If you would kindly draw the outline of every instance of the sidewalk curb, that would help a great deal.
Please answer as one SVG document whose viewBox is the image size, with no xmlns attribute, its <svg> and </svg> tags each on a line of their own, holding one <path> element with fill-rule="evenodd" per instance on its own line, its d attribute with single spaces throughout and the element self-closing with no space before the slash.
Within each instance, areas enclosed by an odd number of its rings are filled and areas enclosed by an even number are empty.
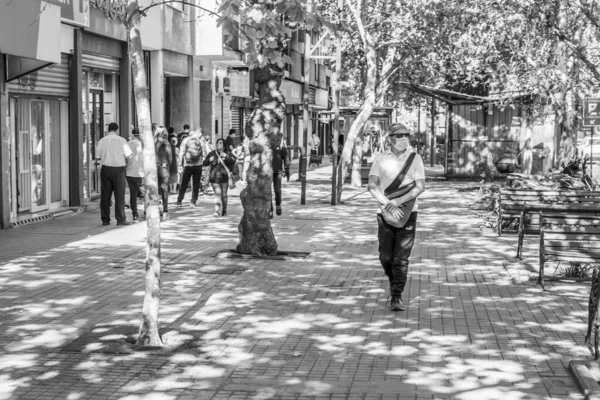
<svg viewBox="0 0 600 400">
<path fill-rule="evenodd" d="M 587 400 L 600 400 L 600 385 L 598 381 L 600 378 L 600 368 L 597 362 L 585 360 L 573 360 L 569 362 L 569 371 L 573 379 Z"/>
</svg>

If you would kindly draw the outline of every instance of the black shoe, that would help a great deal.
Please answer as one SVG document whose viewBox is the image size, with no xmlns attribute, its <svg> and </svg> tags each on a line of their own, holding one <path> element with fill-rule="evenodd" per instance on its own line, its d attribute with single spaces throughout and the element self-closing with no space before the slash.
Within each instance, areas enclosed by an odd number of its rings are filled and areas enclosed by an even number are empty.
<svg viewBox="0 0 600 400">
<path fill-rule="evenodd" d="M 110 222 L 103 221 L 102 223 L 103 227 L 105 225 L 110 225 Z"/>
<path fill-rule="evenodd" d="M 391 310 L 394 311 L 401 311 L 405 310 L 405 307 L 401 299 L 402 298 L 392 298 L 391 303 Z"/>
<path fill-rule="evenodd" d="M 221 216 L 225 217 L 223 216 L 227 216 L 227 212 L 225 211 L 223 211 L 221 215 Z"/>
<path fill-rule="evenodd" d="M 279 216 L 283 215 L 282 214 L 282 210 L 281 206 L 276 206 L 276 214 Z"/>
<path fill-rule="evenodd" d="M 182 202 L 178 201 L 176 202 L 176 206 L 182 206 Z"/>
<path fill-rule="evenodd" d="M 124 226 L 131 225 L 131 222 L 125 221 L 121 221 L 123 222 L 117 222 L 117 226 Z"/>
<path fill-rule="evenodd" d="M 138 215 L 133 215 L 133 220 L 134 222 L 138 222 L 139 218 Z"/>
</svg>

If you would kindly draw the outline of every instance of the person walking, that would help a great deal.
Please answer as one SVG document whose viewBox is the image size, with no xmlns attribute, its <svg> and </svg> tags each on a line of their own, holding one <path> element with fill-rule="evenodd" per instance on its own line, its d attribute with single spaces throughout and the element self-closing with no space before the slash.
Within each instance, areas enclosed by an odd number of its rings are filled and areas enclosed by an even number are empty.
<svg viewBox="0 0 600 400">
<path fill-rule="evenodd" d="M 114 192 L 115 204 L 115 217 L 117 221 L 117 225 L 129 225 L 130 223 L 126 221 L 125 208 L 125 197 L 126 171 L 127 159 L 133 154 L 126 140 L 117 134 L 119 128 L 118 124 L 113 122 L 108 125 L 108 131 L 107 135 L 100 139 L 97 145 L 96 154 L 101 166 L 100 178 L 101 182 L 101 198 L 100 203 L 101 217 L 103 225 L 110 225 L 110 208 L 111 198 Z"/>
<path fill-rule="evenodd" d="M 273 186 L 275 197 L 276 209 L 276 213 L 278 216 L 282 215 L 282 210 L 281 206 L 282 200 L 282 177 L 284 169 L 290 169 L 287 166 L 288 154 L 288 150 L 284 143 L 283 138 L 280 145 L 275 148 L 272 153 Z M 269 218 L 273 218 L 273 208 L 272 197 L 269 214 Z"/>
<path fill-rule="evenodd" d="M 192 192 L 191 205 L 195 208 L 201 188 L 202 167 L 206 151 L 206 144 L 203 138 L 201 129 L 195 129 L 186 140 L 181 150 L 181 157 L 180 165 L 182 168 L 182 179 L 177 200 L 177 205 L 181 206 L 187 190 L 190 179 L 192 177 Z"/>
<path fill-rule="evenodd" d="M 245 181 L 243 174 L 245 156 L 242 144 L 241 143 L 233 150 L 232 154 L 235 158 L 236 160 L 235 169 L 235 173 L 237 173 L 237 179 L 241 181 Z"/>
<path fill-rule="evenodd" d="M 138 197 L 143 197 L 145 193 L 143 186 L 144 171 L 143 164 L 143 158 L 142 145 L 139 139 L 139 130 L 135 128 L 131 131 L 132 135 L 128 144 L 132 152 L 131 156 L 128 160 L 126 170 L 126 179 L 129 187 L 130 195 L 130 207 L 132 211 L 132 217 L 134 222 L 138 222 L 139 218 L 137 204 Z"/>
<path fill-rule="evenodd" d="M 311 139 L 309 143 L 310 144 L 311 152 L 312 155 L 318 155 L 321 142 L 319 137 L 317 133 L 315 132 L 314 132 Z"/>
<path fill-rule="evenodd" d="M 169 189 L 169 193 L 177 193 L 177 185 L 179 182 L 178 172 L 179 158 L 179 150 L 176 145 L 177 145 L 177 138 L 174 132 L 174 128 L 170 127 L 168 131 L 168 140 L 171 146 L 172 160 L 170 167 Z"/>
<path fill-rule="evenodd" d="M 184 140 L 184 139 L 188 137 L 190 133 L 190 126 L 187 124 L 186 123 L 183 127 L 183 131 L 178 134 L 177 135 L 177 141 L 178 139 L 177 147 L 180 149 Z"/>
<path fill-rule="evenodd" d="M 234 128 L 230 129 L 227 137 L 225 142 L 226 146 L 226 150 L 229 154 L 233 153 L 233 152 L 235 148 L 235 137 L 236 131 Z"/>
<path fill-rule="evenodd" d="M 159 125 L 156 130 L 154 138 L 155 142 L 155 146 L 157 170 L 157 175 L 159 190 L 159 195 L 161 196 L 163 209 L 162 208 L 161 215 L 163 220 L 169 219 L 168 210 L 169 179 L 170 177 L 170 167 L 173 160 L 173 156 L 170 143 L 167 138 L 167 132 L 165 128 Z"/>
<path fill-rule="evenodd" d="M 214 192 L 214 198 L 215 210 L 214 217 L 227 216 L 227 203 L 228 199 L 227 195 L 229 186 L 229 174 L 235 164 L 235 158 L 225 149 L 225 141 L 220 137 L 216 142 L 216 149 L 210 152 L 204 160 L 203 165 L 211 167 L 209 179 Z"/>
<path fill-rule="evenodd" d="M 375 157 L 369 174 L 368 189 L 372 196 L 379 202 L 380 206 L 377 217 L 378 225 L 379 257 L 383 269 L 389 280 L 391 296 L 391 308 L 394 312 L 406 309 L 401 298 L 407 281 L 409 261 L 415 237 L 418 209 L 417 198 L 425 189 L 425 175 L 423 162 L 420 156 L 409 149 L 409 131 L 403 124 L 392 124 L 388 129 L 386 137 L 389 149 Z"/>
</svg>

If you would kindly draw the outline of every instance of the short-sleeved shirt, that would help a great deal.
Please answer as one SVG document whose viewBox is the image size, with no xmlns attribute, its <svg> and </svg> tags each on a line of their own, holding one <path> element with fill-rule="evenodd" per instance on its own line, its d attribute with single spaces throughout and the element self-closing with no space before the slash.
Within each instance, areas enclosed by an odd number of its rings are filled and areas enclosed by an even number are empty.
<svg viewBox="0 0 600 400">
<path fill-rule="evenodd" d="M 235 148 L 235 141 L 232 135 L 230 135 L 226 138 L 225 142 L 227 151 L 230 152 L 232 147 Z"/>
<path fill-rule="evenodd" d="M 369 176 L 373 175 L 379 177 L 380 186 L 383 191 L 394 181 L 399 174 L 412 151 L 406 151 L 398 157 L 397 157 L 389 150 L 377 155 L 374 160 L 370 171 Z M 421 156 L 416 154 L 414 159 L 401 185 L 402 186 L 409 184 L 414 181 L 425 179 L 424 165 Z M 413 211 L 418 211 L 418 201 L 415 201 Z"/>
<path fill-rule="evenodd" d="M 127 159 L 132 153 L 131 149 L 125 139 L 114 132 L 110 132 L 100 140 L 97 145 L 96 158 L 100 160 L 102 166 L 115 167 L 125 167 L 127 163 Z"/>
<path fill-rule="evenodd" d="M 135 177 L 144 177 L 143 157 L 142 146 L 140 141 L 136 139 L 132 139 L 127 143 L 132 151 L 132 155 L 127 164 L 126 172 L 126 176 Z"/>
</svg>

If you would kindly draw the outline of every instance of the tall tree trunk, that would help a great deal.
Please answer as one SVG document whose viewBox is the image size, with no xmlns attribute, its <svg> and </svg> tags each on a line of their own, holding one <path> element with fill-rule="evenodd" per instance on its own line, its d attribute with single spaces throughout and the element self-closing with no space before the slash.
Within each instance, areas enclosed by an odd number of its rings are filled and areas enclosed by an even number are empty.
<svg viewBox="0 0 600 400">
<path fill-rule="evenodd" d="M 160 253 L 160 228 L 159 199 L 154 142 L 151 129 L 150 105 L 147 96 L 147 83 L 140 32 L 140 17 L 138 0 L 129 0 L 127 8 L 130 18 L 128 26 L 129 50 L 132 65 L 133 83 L 138 122 L 142 140 L 143 150 L 143 160 L 145 175 L 147 231 L 145 279 L 145 293 L 142 311 L 142 320 L 137 341 L 137 345 L 163 346 L 158 330 L 158 315 L 161 292 L 160 275 L 161 270 Z M 122 127 L 126 130 L 130 127 Z"/>
<path fill-rule="evenodd" d="M 364 129 L 365 128 L 361 129 L 357 138 L 355 142 L 352 164 L 351 185 L 354 187 L 362 187 L 362 178 L 361 174 L 362 166 L 363 144 L 364 133 Z"/>
<path fill-rule="evenodd" d="M 272 150 L 280 144 L 282 137 L 280 129 L 285 113 L 285 100 L 280 90 L 280 86 L 283 73 L 281 69 L 273 65 L 269 65 L 255 70 L 255 80 L 258 85 L 259 99 L 257 106 L 250 116 L 246 126 L 246 135 L 249 142 L 250 164 L 247 177 L 248 186 L 241 192 L 240 197 L 244 212 L 238 228 L 240 241 L 237 247 L 237 251 L 243 254 L 264 255 L 277 255 L 278 247 L 270 223 L 269 214 L 272 198 L 272 183 L 273 179 L 272 158 Z"/>
<path fill-rule="evenodd" d="M 376 100 L 377 72 L 377 65 L 376 52 L 374 47 L 370 45 L 365 45 L 365 53 L 367 64 L 367 72 L 366 83 L 364 89 L 364 102 L 360 107 L 355 119 L 350 128 L 346 136 L 342 153 L 340 157 L 338 168 L 337 195 L 337 202 L 340 203 L 342 197 L 343 183 L 346 178 L 352 159 L 352 155 L 357 137 L 363 128 L 373 112 Z"/>
</svg>

